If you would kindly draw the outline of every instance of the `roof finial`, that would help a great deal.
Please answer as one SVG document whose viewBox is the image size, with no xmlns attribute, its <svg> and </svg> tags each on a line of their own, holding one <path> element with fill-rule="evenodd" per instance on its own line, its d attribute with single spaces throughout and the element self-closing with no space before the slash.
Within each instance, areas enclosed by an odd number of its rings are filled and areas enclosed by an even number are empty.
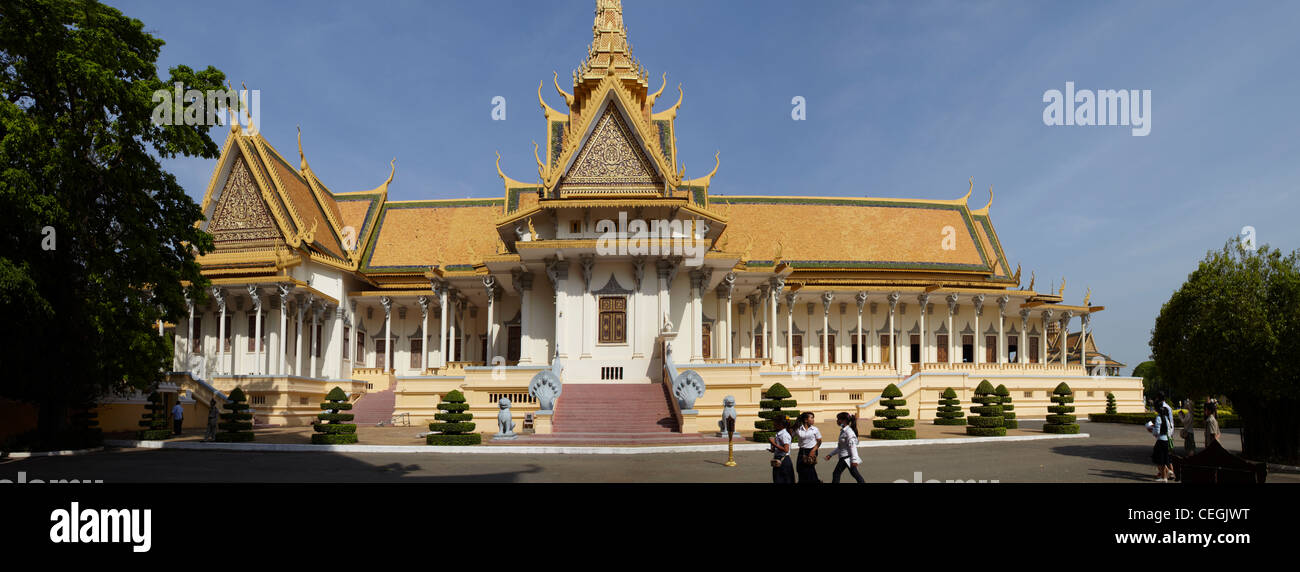
<svg viewBox="0 0 1300 572">
<path fill-rule="evenodd" d="M 308 167 L 303 150 L 301 136 L 301 129 L 300 124 L 297 127 L 297 138 L 298 148 L 300 156 L 300 171 L 306 171 Z"/>
<path fill-rule="evenodd" d="M 564 91 L 558 84 L 558 72 L 553 71 L 553 80 L 554 86 L 557 92 L 564 97 L 567 105 L 572 108 L 574 101 L 574 96 L 571 94 Z M 540 97 L 540 85 L 539 87 L 539 99 Z"/>
<path fill-rule="evenodd" d="M 965 205 L 967 202 L 973 191 L 973 176 L 969 180 L 970 185 L 967 193 L 958 201 L 962 204 Z"/>
<path fill-rule="evenodd" d="M 662 83 L 660 88 L 655 92 L 647 96 L 646 105 L 647 109 L 652 110 L 655 102 L 662 93 L 666 87 L 666 71 L 662 77 Z"/>
<path fill-rule="evenodd" d="M 989 199 L 987 204 L 983 208 L 978 210 L 983 211 L 987 213 L 993 201 L 993 187 L 994 186 L 990 185 L 989 190 Z"/>
</svg>

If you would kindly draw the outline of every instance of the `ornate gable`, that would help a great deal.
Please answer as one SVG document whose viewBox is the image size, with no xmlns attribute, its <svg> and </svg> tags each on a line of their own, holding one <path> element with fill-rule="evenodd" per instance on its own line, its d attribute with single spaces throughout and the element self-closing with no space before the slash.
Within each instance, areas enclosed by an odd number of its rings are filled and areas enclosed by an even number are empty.
<svg viewBox="0 0 1300 572">
<path fill-rule="evenodd" d="M 228 178 L 215 207 L 208 230 L 213 236 L 216 243 L 227 243 L 281 238 L 281 234 L 263 198 L 243 157 L 239 156 L 235 158 Z"/>
<path fill-rule="evenodd" d="M 591 132 L 586 143 L 559 184 L 562 195 L 585 194 L 642 194 L 657 195 L 662 192 L 663 182 L 652 163 L 614 103 L 610 101 Z"/>
</svg>

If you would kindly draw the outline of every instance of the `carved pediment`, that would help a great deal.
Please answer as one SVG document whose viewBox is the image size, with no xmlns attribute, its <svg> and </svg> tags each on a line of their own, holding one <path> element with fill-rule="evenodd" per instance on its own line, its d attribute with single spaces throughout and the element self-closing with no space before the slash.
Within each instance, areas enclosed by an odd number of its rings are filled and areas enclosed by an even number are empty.
<svg viewBox="0 0 1300 572">
<path fill-rule="evenodd" d="M 611 100 L 593 128 L 589 137 L 560 183 L 563 194 L 601 194 L 644 193 L 658 194 L 663 186 L 662 180 L 629 126 Z"/>
<path fill-rule="evenodd" d="M 214 209 L 208 230 L 214 237 L 216 243 L 280 238 L 281 235 L 243 157 L 236 157 L 229 176 Z"/>
</svg>

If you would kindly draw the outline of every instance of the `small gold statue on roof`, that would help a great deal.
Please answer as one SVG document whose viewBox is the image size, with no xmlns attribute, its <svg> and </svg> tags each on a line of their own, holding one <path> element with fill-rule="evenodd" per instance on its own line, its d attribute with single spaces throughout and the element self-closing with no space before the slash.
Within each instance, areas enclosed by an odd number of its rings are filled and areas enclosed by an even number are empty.
<svg viewBox="0 0 1300 572">
<path fill-rule="evenodd" d="M 1058 296 L 1063 298 L 1064 293 L 1066 286 L 1066 278 L 1063 277 L 1062 280 L 1058 293 Z"/>
<path fill-rule="evenodd" d="M 1032 270 L 1031 273 L 1031 279 L 1028 288 L 1029 291 L 1034 291 L 1034 287 L 1036 278 L 1035 274 Z"/>
<path fill-rule="evenodd" d="M 535 241 L 539 239 L 537 232 L 533 224 L 532 217 L 527 217 L 527 224 L 529 231 L 531 241 Z"/>
<path fill-rule="evenodd" d="M 1018 264 L 1016 270 L 1013 277 L 1018 286 L 1020 284 L 1021 276 L 1021 267 L 1019 263 Z"/>
<path fill-rule="evenodd" d="M 1090 286 L 1086 291 L 1083 301 L 1083 306 L 1090 306 L 1090 301 L 1091 293 Z"/>
</svg>

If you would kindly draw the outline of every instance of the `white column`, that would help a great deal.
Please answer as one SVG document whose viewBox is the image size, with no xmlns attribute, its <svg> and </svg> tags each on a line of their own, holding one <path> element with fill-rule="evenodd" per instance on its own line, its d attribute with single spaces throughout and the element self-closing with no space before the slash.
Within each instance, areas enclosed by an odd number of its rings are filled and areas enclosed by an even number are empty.
<svg viewBox="0 0 1300 572">
<path fill-rule="evenodd" d="M 567 261 L 555 259 L 547 262 L 547 274 L 553 288 L 555 300 L 554 305 L 555 312 L 554 325 L 554 346 L 548 357 L 548 362 L 557 355 L 563 359 L 568 359 L 567 344 L 560 344 L 564 337 L 564 313 L 567 295 L 564 291 L 570 265 Z M 662 266 L 666 261 L 660 260 L 660 297 L 659 321 L 656 330 L 656 334 L 663 325 L 664 300 L 666 293 L 664 289 L 664 280 L 665 276 Z"/>
<path fill-rule="evenodd" d="M 194 317 L 194 307 L 187 291 L 185 296 L 186 304 L 189 316 L 187 327 L 186 347 L 185 354 L 186 358 L 184 367 L 187 372 L 190 368 L 190 364 L 192 353 L 194 334 L 194 329 L 193 325 Z"/>
<path fill-rule="evenodd" d="M 318 305 L 312 309 L 312 327 L 309 334 L 310 340 L 309 339 L 310 351 L 309 356 L 310 368 L 307 377 L 318 377 L 317 370 L 316 356 L 318 351 L 317 332 L 321 315 L 324 309 L 324 305 Z"/>
<path fill-rule="evenodd" d="M 428 344 L 428 334 L 429 330 L 428 323 L 428 312 L 429 298 L 426 296 L 420 296 L 416 299 L 421 309 L 422 321 L 422 329 L 421 327 L 422 337 L 420 363 L 421 374 L 428 369 L 427 357 L 430 350 Z"/>
<path fill-rule="evenodd" d="M 771 300 L 771 296 L 767 285 L 762 285 L 760 289 L 762 300 L 761 314 L 762 316 L 762 337 L 756 346 L 761 348 L 764 357 L 770 360 L 773 358 L 768 350 L 768 342 L 769 314 L 768 307 Z M 775 363 L 774 361 L 769 363 Z"/>
<path fill-rule="evenodd" d="M 758 317 L 761 309 L 760 296 L 757 292 L 746 297 L 749 303 L 750 318 L 746 328 L 746 332 L 749 337 L 749 357 L 752 359 L 757 358 L 757 340 L 754 333 L 758 325 Z"/>
<path fill-rule="evenodd" d="M 1006 307 L 1009 301 L 1009 295 L 1004 295 L 998 298 L 999 314 L 999 330 L 998 339 L 999 343 L 998 354 L 998 364 L 1006 364 L 1007 347 L 1005 333 L 1005 313 Z"/>
<path fill-rule="evenodd" d="M 900 295 L 898 292 L 891 292 L 888 296 L 889 308 L 888 323 L 891 365 L 896 372 L 901 371 L 898 361 L 898 357 L 897 346 L 895 336 L 895 314 L 896 308 Z"/>
<path fill-rule="evenodd" d="M 1069 309 L 1063 312 L 1060 324 L 1059 344 L 1061 348 L 1060 355 L 1060 362 L 1063 367 L 1068 364 L 1067 356 L 1068 346 L 1068 326 L 1073 314 Z"/>
<path fill-rule="evenodd" d="M 484 285 L 487 303 L 486 326 L 485 336 L 486 336 L 486 355 L 482 356 L 485 365 L 492 365 L 492 358 L 497 355 L 495 329 L 495 316 L 496 278 L 490 275 L 486 275 L 482 280 Z"/>
<path fill-rule="evenodd" d="M 946 298 L 948 309 L 948 317 L 947 328 L 948 332 L 947 341 L 947 360 L 949 364 L 955 363 L 954 348 L 954 338 L 958 337 L 954 329 L 954 317 L 958 310 L 958 295 L 954 293 L 950 293 Z"/>
<path fill-rule="evenodd" d="M 1042 330 L 1040 337 L 1040 359 L 1044 365 L 1048 364 L 1047 341 L 1047 325 L 1051 322 L 1053 315 L 1053 310 L 1046 309 L 1041 312 Z"/>
<path fill-rule="evenodd" d="M 1080 317 L 1081 321 L 1080 350 L 1080 354 L 1081 358 L 1080 362 L 1084 368 L 1085 374 L 1089 374 L 1086 350 L 1086 345 L 1087 333 L 1090 320 L 1090 313 L 1083 313 Z"/>
<path fill-rule="evenodd" d="M 690 276 L 691 294 L 691 316 L 693 332 L 691 338 L 691 363 L 699 363 L 703 361 L 703 350 L 702 346 L 703 330 L 703 320 L 701 300 L 706 279 L 702 269 L 691 270 Z"/>
<path fill-rule="evenodd" d="M 531 292 L 533 276 L 530 272 L 522 272 L 515 281 L 520 298 L 520 364 L 529 364 L 533 363 L 531 342 L 533 337 L 530 327 L 531 307 Z M 633 345 L 636 339 L 635 330 L 631 330 Z M 639 296 L 634 296 L 634 301 Z"/>
<path fill-rule="evenodd" d="M 215 374 L 220 374 L 225 372 L 224 361 L 225 354 L 224 350 L 225 328 L 226 304 L 223 291 L 216 286 L 211 289 L 219 308 L 218 323 L 217 354 L 217 362 L 215 370 Z"/>
<path fill-rule="evenodd" d="M 290 287 L 282 284 L 277 286 L 280 300 L 280 333 L 277 374 L 282 375 L 288 375 L 287 369 L 288 357 L 287 351 L 288 343 L 287 328 L 288 294 Z"/>
<path fill-rule="evenodd" d="M 777 304 L 784 288 L 785 278 L 779 276 L 772 279 L 770 315 L 773 328 L 776 328 L 776 320 Z M 770 343 L 771 356 L 775 357 L 776 343 L 776 337 L 774 334 Z M 787 356 L 792 352 L 791 348 L 786 347 Z"/>
<path fill-rule="evenodd" d="M 865 354 L 865 333 L 862 327 L 862 316 L 863 308 L 868 298 L 868 293 L 864 291 L 860 291 L 855 295 L 855 299 L 857 310 L 857 362 L 860 367 L 866 363 Z"/>
<path fill-rule="evenodd" d="M 793 317 L 796 302 L 799 296 L 798 292 L 790 292 L 785 295 L 787 311 L 786 362 L 787 368 L 793 367 L 793 332 L 794 328 Z M 803 360 L 804 365 L 808 361 L 806 355 Z"/>
<path fill-rule="evenodd" d="M 733 327 L 732 320 L 732 297 L 736 276 L 733 272 L 728 272 L 719 286 L 719 299 L 726 305 L 725 314 L 725 325 L 722 332 L 724 342 L 720 345 L 725 355 L 726 363 L 734 363 L 733 341 L 731 332 Z"/>
<path fill-rule="evenodd" d="M 312 304 L 314 300 L 314 296 L 309 293 L 304 301 L 300 299 L 297 309 L 297 317 L 296 338 L 294 343 L 295 361 L 294 375 L 303 376 L 303 369 L 302 365 L 303 357 L 303 322 L 304 314 Z"/>
<path fill-rule="evenodd" d="M 981 293 L 973 296 L 972 298 L 975 310 L 974 314 L 973 359 L 973 363 L 978 364 L 983 363 L 983 359 L 981 351 L 981 340 L 982 334 L 980 328 L 979 319 L 982 315 L 983 306 L 985 295 Z"/>
<path fill-rule="evenodd" d="M 448 299 L 449 295 L 448 288 L 445 282 L 440 282 L 435 284 L 435 289 L 439 296 L 440 309 L 439 334 L 439 367 L 445 368 L 449 360 L 450 353 L 448 347 L 449 303 Z"/>
<path fill-rule="evenodd" d="M 384 309 L 385 317 L 385 360 L 381 367 L 384 372 L 388 372 L 392 371 L 392 356 L 394 352 L 391 335 L 391 313 L 392 299 L 387 296 L 381 296 L 380 301 Z"/>
<path fill-rule="evenodd" d="M 1028 320 L 1030 312 L 1029 308 L 1022 308 L 1019 313 L 1021 318 L 1020 327 L 1020 339 L 1018 351 L 1018 362 L 1024 365 L 1028 363 L 1027 332 L 1029 325 Z"/>
<path fill-rule="evenodd" d="M 920 348 L 918 365 L 923 365 L 925 362 L 927 347 L 927 332 L 925 320 L 930 293 L 924 292 L 918 295 L 919 310 L 921 316 L 919 321 L 920 337 Z"/>
<path fill-rule="evenodd" d="M 361 353 L 356 350 L 358 340 L 361 340 L 361 335 L 356 326 L 357 314 L 357 300 L 352 298 L 349 302 L 349 311 L 347 316 L 353 339 L 348 342 L 353 345 L 347 350 L 352 357 L 351 361 L 353 369 L 364 367 Z M 349 376 L 352 373 L 348 372 Z"/>
<path fill-rule="evenodd" d="M 832 352 L 835 350 L 829 346 L 829 310 L 835 295 L 831 292 L 827 291 L 822 294 L 822 302 L 824 310 L 823 317 L 823 324 L 821 346 L 821 355 L 819 355 L 819 362 L 825 367 L 834 361 Z"/>
<path fill-rule="evenodd" d="M 263 370 L 262 361 L 262 345 L 261 336 L 262 332 L 261 321 L 262 303 L 258 287 L 254 285 L 248 285 L 247 289 L 252 301 L 254 316 L 254 328 L 255 354 L 254 366 L 250 372 L 254 374 L 262 374 Z"/>
<path fill-rule="evenodd" d="M 584 284 L 579 300 L 580 316 L 577 329 L 580 337 L 580 346 L 582 350 L 580 358 L 585 359 L 591 359 L 597 335 L 595 331 L 598 326 L 594 298 L 591 293 L 591 280 L 594 267 L 594 255 L 582 255 L 579 265 L 583 274 Z"/>
</svg>

